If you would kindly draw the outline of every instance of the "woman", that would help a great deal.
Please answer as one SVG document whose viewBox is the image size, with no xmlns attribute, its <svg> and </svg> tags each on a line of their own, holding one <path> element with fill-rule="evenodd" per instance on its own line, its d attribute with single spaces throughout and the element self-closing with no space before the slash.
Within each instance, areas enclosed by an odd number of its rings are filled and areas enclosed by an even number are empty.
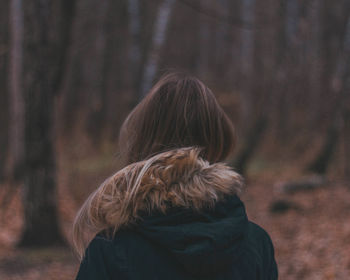
<svg viewBox="0 0 350 280">
<path fill-rule="evenodd" d="M 168 74 L 159 81 L 129 115 L 122 126 L 120 134 L 120 148 L 126 161 L 126 167 L 107 179 L 87 200 L 78 213 L 73 229 L 75 247 L 83 259 L 76 279 L 250 279 L 277 279 L 277 270 L 272 243 L 267 233 L 261 228 L 247 219 L 244 206 L 238 196 L 242 186 L 242 181 L 239 175 L 222 162 L 230 155 L 234 145 L 234 133 L 232 124 L 218 104 L 212 92 L 202 82 L 195 78 L 177 74 Z M 96 235 L 88 246 L 87 232 Z"/>
</svg>

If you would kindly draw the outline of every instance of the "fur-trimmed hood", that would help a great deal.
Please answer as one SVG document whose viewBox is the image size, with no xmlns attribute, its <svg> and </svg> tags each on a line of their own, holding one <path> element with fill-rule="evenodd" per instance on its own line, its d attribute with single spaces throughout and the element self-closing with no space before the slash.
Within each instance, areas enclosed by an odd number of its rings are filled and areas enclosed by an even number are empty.
<svg viewBox="0 0 350 280">
<path fill-rule="evenodd" d="M 226 197 L 239 193 L 242 187 L 242 180 L 241 176 L 224 163 L 215 163 L 211 164 L 200 156 L 201 150 L 197 148 L 182 148 L 163 152 L 143 161 L 130 164 L 106 180 L 85 202 L 77 216 L 73 229 L 75 244 L 79 252 L 83 252 L 88 242 L 79 242 L 87 230 L 94 233 L 113 228 L 113 236 L 120 229 L 134 225 L 142 218 L 156 212 L 165 214 L 172 209 L 189 209 L 196 212 L 212 208 Z"/>
<path fill-rule="evenodd" d="M 225 196 L 237 194 L 241 191 L 242 184 L 242 180 L 241 176 L 224 163 L 217 163 L 211 164 L 200 156 L 200 149 L 196 148 L 182 148 L 161 153 L 152 157 L 147 160 L 131 164 L 120 171 L 108 179 L 102 186 L 104 195 L 95 202 L 102 207 L 94 207 L 99 210 L 98 216 L 105 219 L 106 223 L 113 227 L 117 227 L 129 224 L 138 219 L 140 214 L 151 213 L 154 211 L 160 211 L 164 213 L 170 208 L 178 207 L 189 208 L 199 211 L 203 208 L 213 207 L 215 203 L 223 199 Z"/>
</svg>

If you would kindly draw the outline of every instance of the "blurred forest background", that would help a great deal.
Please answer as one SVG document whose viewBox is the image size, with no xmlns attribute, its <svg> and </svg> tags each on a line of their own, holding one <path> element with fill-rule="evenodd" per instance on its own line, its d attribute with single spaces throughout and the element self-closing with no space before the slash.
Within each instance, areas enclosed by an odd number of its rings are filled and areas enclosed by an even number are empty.
<svg viewBox="0 0 350 280">
<path fill-rule="evenodd" d="M 350 274 L 350 224 L 348 220 L 350 206 L 350 0 L 313 0 L 108 0 L 1 0 L 0 6 L 0 279 L 73 279 L 79 264 L 68 247 L 72 221 L 77 210 L 88 194 L 106 178 L 120 168 L 117 140 L 120 125 L 132 108 L 140 101 L 160 75 L 168 71 L 183 71 L 199 77 L 211 88 L 236 127 L 238 142 L 236 152 L 229 163 L 247 178 L 247 187 L 243 196 L 250 218 L 266 228 L 274 241 L 281 279 L 347 279 Z"/>
</svg>

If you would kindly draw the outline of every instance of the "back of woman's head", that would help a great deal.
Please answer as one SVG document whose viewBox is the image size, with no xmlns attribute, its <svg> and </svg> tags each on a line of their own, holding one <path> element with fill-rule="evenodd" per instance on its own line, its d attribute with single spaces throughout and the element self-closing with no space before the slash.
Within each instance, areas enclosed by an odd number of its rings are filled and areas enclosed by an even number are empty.
<svg viewBox="0 0 350 280">
<path fill-rule="evenodd" d="M 217 102 L 211 90 L 196 78 L 178 73 L 174 73 L 163 76 L 147 95 L 134 109 L 129 115 L 122 126 L 119 140 L 120 150 L 125 159 L 126 163 L 130 163 L 143 160 L 157 153 L 171 149 L 194 146 L 202 148 L 202 156 L 210 162 L 216 162 L 224 160 L 234 148 L 234 134 L 233 125 Z"/>
</svg>

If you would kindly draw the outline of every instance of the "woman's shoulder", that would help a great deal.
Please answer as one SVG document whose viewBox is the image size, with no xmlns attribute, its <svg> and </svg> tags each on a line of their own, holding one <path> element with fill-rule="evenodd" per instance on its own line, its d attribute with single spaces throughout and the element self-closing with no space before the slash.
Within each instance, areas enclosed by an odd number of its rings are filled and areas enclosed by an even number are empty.
<svg viewBox="0 0 350 280">
<path fill-rule="evenodd" d="M 257 224 L 249 220 L 248 225 L 248 230 L 247 234 L 249 241 L 255 244 L 256 246 L 264 248 L 269 248 L 273 250 L 273 246 L 271 238 L 267 231 L 264 228 Z"/>
<path fill-rule="evenodd" d="M 86 254 L 92 254 L 101 253 L 107 255 L 113 256 L 113 258 L 123 259 L 125 256 L 125 252 L 123 252 L 121 245 L 120 247 L 120 242 L 116 242 L 118 239 L 110 235 L 105 232 L 100 232 L 91 240 L 88 247 L 86 251 Z"/>
<path fill-rule="evenodd" d="M 85 252 L 84 257 L 80 265 L 76 280 L 103 279 L 110 279 L 110 276 L 118 276 L 122 279 L 126 279 L 129 269 L 127 260 L 125 256 L 125 252 L 116 247 L 116 243 L 104 233 L 99 233 L 91 240 Z"/>
<path fill-rule="evenodd" d="M 246 238 L 246 252 L 255 258 L 262 272 L 262 275 L 268 275 L 269 279 L 278 279 L 278 272 L 277 265 L 275 259 L 274 247 L 270 236 L 264 228 L 253 222 L 249 221 L 249 223 Z"/>
<path fill-rule="evenodd" d="M 112 229 L 107 229 L 96 234 L 96 236 L 92 239 L 91 244 L 96 243 L 101 244 L 101 246 L 120 247 L 121 244 L 123 244 L 129 240 L 134 238 L 134 231 L 129 229 L 120 229 L 114 233 Z"/>
<path fill-rule="evenodd" d="M 249 221 L 249 229 L 250 233 L 251 233 L 260 237 L 261 238 L 271 239 L 268 233 L 263 227 L 252 221 Z"/>
<path fill-rule="evenodd" d="M 137 247 L 141 244 L 139 243 L 144 243 L 144 239 L 132 228 L 127 228 L 119 229 L 117 232 L 113 233 L 113 231 L 109 230 L 98 233 L 91 242 L 91 245 L 94 246 L 94 243 L 100 246 L 104 247 L 108 247 L 112 250 L 119 252 L 119 255 L 126 257 L 127 252 L 130 252 L 132 248 Z"/>
<path fill-rule="evenodd" d="M 270 264 L 272 263 L 275 268 L 277 269 L 275 262 L 274 251 L 274 246 L 271 238 L 267 231 L 264 228 L 253 222 L 249 221 L 248 232 L 248 242 L 260 256 L 262 256 L 263 261 Z"/>
</svg>

